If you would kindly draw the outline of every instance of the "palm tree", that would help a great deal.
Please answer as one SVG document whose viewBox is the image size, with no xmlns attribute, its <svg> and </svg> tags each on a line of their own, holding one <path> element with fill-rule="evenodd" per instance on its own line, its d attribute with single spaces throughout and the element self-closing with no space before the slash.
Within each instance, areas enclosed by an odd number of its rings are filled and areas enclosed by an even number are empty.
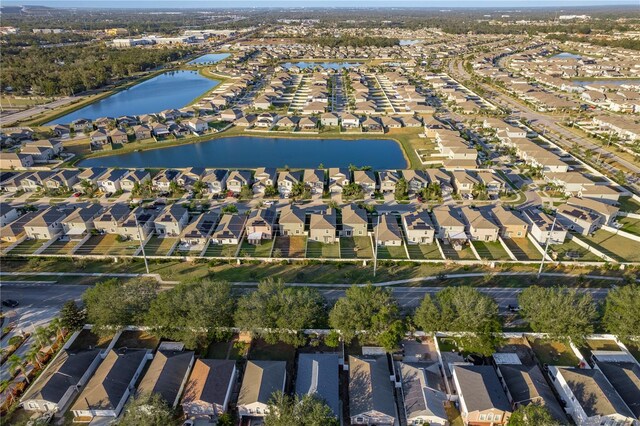
<svg viewBox="0 0 640 426">
<path fill-rule="evenodd" d="M 62 325 L 61 320 L 58 316 L 52 320 L 48 326 L 48 329 L 49 333 L 55 335 L 56 339 L 57 340 L 63 333 L 63 329 Z"/>
<path fill-rule="evenodd" d="M 27 384 L 29 384 L 29 381 L 26 375 L 26 370 L 22 358 L 15 354 L 12 354 L 7 360 L 8 367 L 11 374 L 15 374 L 19 369 L 25 377 Z"/>
<path fill-rule="evenodd" d="M 41 347 L 46 346 L 49 344 L 50 340 L 50 334 L 49 330 L 45 327 L 39 326 L 41 327 L 36 328 L 34 335 L 36 340 L 40 346 Z"/>
<path fill-rule="evenodd" d="M 40 350 L 36 345 L 32 345 L 29 349 L 28 351 L 25 355 L 25 359 L 30 363 L 35 366 L 36 365 L 40 368 L 42 368 L 42 364 L 40 361 Z"/>
</svg>

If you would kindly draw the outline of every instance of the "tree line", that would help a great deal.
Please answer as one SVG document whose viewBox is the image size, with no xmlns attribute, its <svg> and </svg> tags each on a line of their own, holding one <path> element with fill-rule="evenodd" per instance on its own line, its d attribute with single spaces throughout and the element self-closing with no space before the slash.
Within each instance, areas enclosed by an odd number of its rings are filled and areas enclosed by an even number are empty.
<svg viewBox="0 0 640 426">
<path fill-rule="evenodd" d="M 322 35 L 324 36 L 312 37 L 307 37 L 303 39 L 303 42 L 310 44 L 316 44 L 325 47 L 388 47 L 400 45 L 400 40 L 397 38 L 374 36 L 366 36 L 344 35 L 337 37 L 330 35 Z"/>
<path fill-rule="evenodd" d="M 640 50 L 640 38 L 604 39 L 589 37 L 589 38 L 567 34 L 550 34 L 545 38 L 565 42 L 570 41 L 574 42 L 587 43 L 594 45 L 605 47 L 613 47 L 634 50 Z"/>
<path fill-rule="evenodd" d="M 381 345 L 388 350 L 395 349 L 408 330 L 421 330 L 428 333 L 439 331 L 463 333 L 461 341 L 467 351 L 486 356 L 491 355 L 499 344 L 502 322 L 497 304 L 494 299 L 470 286 L 448 287 L 432 295 L 427 294 L 415 311 L 409 314 L 403 313 L 390 289 L 371 285 L 350 287 L 331 307 L 316 288 L 287 286 L 281 280 L 263 280 L 254 291 L 237 294 L 228 282 L 208 280 L 181 283 L 170 289 L 160 292 L 156 281 L 147 277 L 122 282 L 116 279 L 104 281 L 87 290 L 83 296 L 88 321 L 98 334 L 107 334 L 130 325 L 145 325 L 156 337 L 182 341 L 190 349 L 202 348 L 215 339 L 224 338 L 234 326 L 270 343 L 283 342 L 297 347 L 306 344 L 305 329 L 332 329 L 325 339 L 325 344 L 336 347 L 341 339 L 347 345 L 357 338 L 360 343 Z M 632 339 L 640 329 L 640 285 L 630 284 L 611 289 L 603 304 L 596 303 L 590 293 L 565 288 L 532 286 L 523 290 L 518 297 L 522 315 L 533 332 L 547 333 L 553 338 L 569 338 L 578 345 L 583 344 L 585 336 L 602 330 L 617 335 L 623 342 Z"/>
<path fill-rule="evenodd" d="M 84 91 L 100 88 L 115 81 L 129 77 L 141 71 L 147 71 L 185 57 L 193 52 L 190 48 L 180 47 L 144 49 L 140 48 L 114 49 L 101 44 L 64 46 L 48 49 L 35 47 L 6 49 L 2 57 L 2 73 L 1 88 L 4 93 L 10 88 L 13 93 L 24 95 L 29 93 L 48 96 L 70 95 Z"/>
</svg>

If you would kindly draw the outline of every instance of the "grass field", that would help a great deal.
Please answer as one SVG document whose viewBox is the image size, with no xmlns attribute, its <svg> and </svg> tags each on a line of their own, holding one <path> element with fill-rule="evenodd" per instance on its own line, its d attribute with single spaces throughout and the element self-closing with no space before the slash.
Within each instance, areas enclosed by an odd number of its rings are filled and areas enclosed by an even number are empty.
<svg viewBox="0 0 640 426">
<path fill-rule="evenodd" d="M 371 241 L 369 237 L 357 236 L 355 237 L 342 237 L 340 240 L 340 248 L 341 250 L 340 257 L 350 259 L 371 259 L 373 256 L 373 251 L 371 245 Z"/>
<path fill-rule="evenodd" d="M 537 358 L 544 364 L 560 366 L 577 366 L 580 362 L 571 349 L 566 343 L 554 340 L 532 339 L 530 342 L 532 348 Z"/>
<path fill-rule="evenodd" d="M 240 257 L 246 256 L 253 257 L 270 257 L 274 241 L 272 240 L 265 240 L 258 244 L 257 245 L 249 244 L 247 240 L 245 239 L 242 244 L 239 254 Z"/>
<path fill-rule="evenodd" d="M 640 236 L 640 219 L 635 219 L 627 217 L 621 217 L 616 220 L 623 225 L 621 229 L 626 232 L 636 235 Z"/>
<path fill-rule="evenodd" d="M 399 246 L 378 246 L 377 253 L 379 259 L 406 259 L 407 255 L 405 250 L 404 245 Z"/>
<path fill-rule="evenodd" d="M 91 237 L 77 249 L 76 254 L 83 255 L 133 255 L 140 247 L 140 242 L 131 240 L 121 242 L 117 241 L 117 235 L 108 234 Z"/>
<path fill-rule="evenodd" d="M 635 241 L 611 233 L 601 229 L 596 232 L 594 236 L 582 237 L 579 237 L 595 248 L 620 261 L 625 261 L 636 262 L 640 261 L 640 242 Z"/>
<path fill-rule="evenodd" d="M 297 258 L 301 258 L 305 256 L 306 236 L 278 236 L 275 241 L 273 255 L 274 257 Z"/>
<path fill-rule="evenodd" d="M 43 254 L 54 254 L 59 255 L 70 254 L 72 250 L 80 241 L 69 240 L 71 241 L 62 241 L 58 240 L 53 243 L 43 251 Z"/>
<path fill-rule="evenodd" d="M 634 213 L 640 213 L 640 203 L 637 202 L 630 197 L 619 197 L 621 198 L 617 201 L 619 202 L 621 211 L 629 212 Z"/>
<path fill-rule="evenodd" d="M 22 242 L 16 246 L 8 252 L 13 255 L 25 255 L 32 254 L 43 245 L 45 244 L 47 240 L 43 240 L 27 239 Z"/>
<path fill-rule="evenodd" d="M 601 258 L 583 248 L 576 243 L 570 240 L 566 240 L 564 244 L 558 245 L 550 245 L 550 252 L 553 251 L 557 253 L 557 260 L 564 261 L 576 260 L 589 261 L 600 261 Z"/>
<path fill-rule="evenodd" d="M 178 240 L 177 238 L 160 238 L 156 236 L 152 236 L 146 244 L 144 248 L 146 256 L 164 256 L 168 255 L 170 250 Z"/>
<path fill-rule="evenodd" d="M 309 240 L 307 244 L 306 257 L 313 258 L 340 258 L 340 244 L 338 243 L 327 244 L 315 241 Z"/>
<path fill-rule="evenodd" d="M 505 243 L 517 260 L 525 261 L 534 260 L 542 260 L 542 255 L 528 238 L 522 238 L 520 239 L 504 239 Z"/>
<path fill-rule="evenodd" d="M 238 246 L 234 244 L 216 244 L 210 243 L 205 252 L 204 257 L 234 257 Z"/>
<path fill-rule="evenodd" d="M 433 244 L 407 244 L 407 250 L 411 259 L 436 259 L 441 260 L 442 258 L 441 254 L 435 241 Z"/>
<path fill-rule="evenodd" d="M 491 242 L 473 241 L 473 244 L 477 252 L 481 259 L 494 260 L 509 260 L 510 258 L 506 251 L 504 249 L 499 241 Z"/>
</svg>

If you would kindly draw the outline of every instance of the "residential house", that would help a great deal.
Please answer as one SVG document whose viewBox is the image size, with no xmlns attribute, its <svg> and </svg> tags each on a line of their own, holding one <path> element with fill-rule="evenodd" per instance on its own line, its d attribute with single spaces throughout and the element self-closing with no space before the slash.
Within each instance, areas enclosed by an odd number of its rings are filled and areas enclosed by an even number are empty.
<svg viewBox="0 0 640 426">
<path fill-rule="evenodd" d="M 447 206 L 439 206 L 432 209 L 432 214 L 436 228 L 436 236 L 444 242 L 450 244 L 456 249 L 461 249 L 468 240 L 465 230 L 466 226 L 462 218 L 462 214 L 458 208 Z"/>
<path fill-rule="evenodd" d="M 592 210 L 573 205 L 563 204 L 557 207 L 556 212 L 557 221 L 561 223 L 567 230 L 579 232 L 582 236 L 587 236 L 593 233 L 605 224 L 605 217 Z"/>
<path fill-rule="evenodd" d="M 438 363 L 426 363 L 422 362 L 410 363 L 403 362 L 399 364 L 399 369 L 401 376 L 401 394 L 404 402 L 405 416 L 408 425 L 448 425 L 449 421 L 445 408 L 445 404 L 448 400 L 445 388 L 442 382 Z"/>
<path fill-rule="evenodd" d="M 126 132 L 118 128 L 115 128 L 108 133 L 108 136 L 111 142 L 112 143 L 123 144 L 128 142 L 128 136 Z"/>
<path fill-rule="evenodd" d="M 468 206 L 464 206 L 460 210 L 466 223 L 466 230 L 469 235 L 471 240 L 475 241 L 492 242 L 497 242 L 500 229 L 498 225 L 493 220 L 491 216 L 491 212 L 487 207 L 476 208 L 472 208 Z"/>
<path fill-rule="evenodd" d="M 377 190 L 378 188 L 376 177 L 373 171 L 367 170 L 354 170 L 353 173 L 353 182 L 360 186 L 364 192 L 370 194 Z"/>
<path fill-rule="evenodd" d="M 452 173 L 453 177 L 452 182 L 455 189 L 457 193 L 462 194 L 471 194 L 474 190 L 480 183 L 479 179 L 470 172 L 465 170 L 463 171 L 453 171 Z"/>
<path fill-rule="evenodd" d="M 96 183 L 101 176 L 109 170 L 107 168 L 99 167 L 92 167 L 83 170 L 77 175 L 78 179 L 77 183 L 73 185 L 73 189 L 77 191 L 84 192 L 85 190 L 85 185 L 90 184 L 92 185 Z"/>
<path fill-rule="evenodd" d="M 254 182 L 252 188 L 254 193 L 259 194 L 264 194 L 267 187 L 275 187 L 277 180 L 277 172 L 276 168 L 268 168 L 263 167 L 256 169 L 253 180 Z"/>
<path fill-rule="evenodd" d="M 584 209 L 596 214 L 601 215 L 604 219 L 604 224 L 611 226 L 613 226 L 616 218 L 620 209 L 616 206 L 600 200 L 588 198 L 580 198 L 572 197 L 567 200 L 566 204 Z"/>
<path fill-rule="evenodd" d="M 176 181 L 180 187 L 186 190 L 192 190 L 197 181 L 201 181 L 204 176 L 207 172 L 205 168 L 199 167 L 191 167 L 186 169 L 182 170 L 176 179 Z"/>
<path fill-rule="evenodd" d="M 177 182 L 176 180 L 180 173 L 178 170 L 170 169 L 162 169 L 152 180 L 152 185 L 153 189 L 159 192 L 163 193 L 167 193 L 171 192 L 171 182 Z"/>
<path fill-rule="evenodd" d="M 320 117 L 321 124 L 324 126 L 330 126 L 337 127 L 339 124 L 339 118 L 337 114 L 329 112 L 322 114 Z"/>
<path fill-rule="evenodd" d="M 27 223 L 24 226 L 24 230 L 28 238 L 44 240 L 49 240 L 59 235 L 62 231 L 62 221 L 68 214 L 64 211 L 60 210 L 56 207 L 49 207 L 38 214 Z"/>
<path fill-rule="evenodd" d="M 121 182 L 122 178 L 128 175 L 129 171 L 125 169 L 110 169 L 98 178 L 96 182 L 98 187 L 102 191 L 107 194 L 113 194 L 121 190 Z"/>
<path fill-rule="evenodd" d="M 250 244 L 261 244 L 263 240 L 271 240 L 275 230 L 274 231 L 275 224 L 276 212 L 274 208 L 269 208 L 265 209 L 252 210 L 245 225 L 245 233 Z"/>
<path fill-rule="evenodd" d="M 547 214 L 541 211 L 532 209 L 528 209 L 523 211 L 525 220 L 529 222 L 530 226 L 529 231 L 532 237 L 540 244 L 546 244 L 548 240 L 552 244 L 562 244 L 565 240 L 567 236 L 567 231 L 563 225 Z"/>
<path fill-rule="evenodd" d="M 336 231 L 336 215 L 334 209 L 329 209 L 324 213 L 312 213 L 310 216 L 309 236 L 311 240 L 317 241 L 322 243 L 329 244 L 337 242 Z"/>
<path fill-rule="evenodd" d="M 78 170 L 66 169 L 58 171 L 59 172 L 45 180 L 44 183 L 47 189 L 52 190 L 64 191 L 65 192 L 71 190 L 75 184 L 79 181 L 78 177 L 80 173 Z"/>
<path fill-rule="evenodd" d="M 384 193 L 395 193 L 396 185 L 400 179 L 400 175 L 395 171 L 388 170 L 390 171 L 382 171 L 378 172 L 380 191 Z"/>
<path fill-rule="evenodd" d="M 100 129 L 93 131 L 89 136 L 91 144 L 96 145 L 104 145 L 109 143 L 109 137 L 107 131 L 103 129 Z"/>
<path fill-rule="evenodd" d="M 280 234 L 286 236 L 299 236 L 306 235 L 305 228 L 305 212 L 298 207 L 289 205 L 287 205 L 280 210 L 279 225 Z"/>
<path fill-rule="evenodd" d="M 35 162 L 33 156 L 29 154 L 25 154 L 13 152 L 3 152 L 0 158 L 0 168 L 5 170 L 14 169 L 23 169 L 28 168 L 33 166 Z"/>
<path fill-rule="evenodd" d="M 406 180 L 408 185 L 408 189 L 410 193 L 417 193 L 428 186 L 430 181 L 428 175 L 424 171 L 420 170 L 415 170 L 405 169 L 400 171 L 400 175 Z"/>
<path fill-rule="evenodd" d="M 138 207 L 133 210 L 119 223 L 115 233 L 127 239 L 137 241 L 146 239 L 149 234 L 153 231 L 154 225 L 155 210 L 145 209 L 141 207 Z"/>
<path fill-rule="evenodd" d="M 34 212 L 29 212 L 23 215 L 17 219 L 1 228 L 0 229 L 0 240 L 4 242 L 15 243 L 25 236 L 25 225 L 41 213 L 36 211 Z"/>
<path fill-rule="evenodd" d="M 138 187 L 144 184 L 144 182 L 152 180 L 151 179 L 150 173 L 145 170 L 138 169 L 134 170 L 129 170 L 120 180 L 120 189 L 127 192 L 131 192 L 135 189 L 137 184 Z"/>
<path fill-rule="evenodd" d="M 98 204 L 89 204 L 88 206 L 82 207 L 76 209 L 61 221 L 62 227 L 62 232 L 64 236 L 72 240 L 81 239 L 88 234 L 94 229 L 94 220 L 99 217 L 102 211 L 102 206 Z"/>
<path fill-rule="evenodd" d="M 519 212 L 507 208 L 503 206 L 494 206 L 491 211 L 492 220 L 499 226 L 499 236 L 505 239 L 520 238 L 526 238 L 529 226 L 529 225 L 521 216 Z"/>
<path fill-rule="evenodd" d="M 336 419 L 341 417 L 341 408 L 339 392 L 339 355 L 336 353 L 300 353 L 298 359 L 295 389 L 296 394 L 301 398 L 306 395 L 310 395 L 318 398 L 324 401 L 331 410 Z"/>
<path fill-rule="evenodd" d="M 207 193 L 216 195 L 221 194 L 225 191 L 228 173 L 227 170 L 219 169 L 211 169 L 206 171 L 205 175 L 202 177 L 202 181 L 206 188 Z"/>
<path fill-rule="evenodd" d="M 229 172 L 226 182 L 227 189 L 235 194 L 239 194 L 243 186 L 251 186 L 252 180 L 251 176 L 251 172 L 244 170 L 234 170 Z"/>
<path fill-rule="evenodd" d="M 347 114 L 343 114 L 342 119 L 341 117 L 342 126 L 346 128 L 357 128 L 360 126 L 361 122 L 360 123 L 360 118 L 350 113 L 345 113 Z"/>
<path fill-rule="evenodd" d="M 7 203 L 0 203 L 0 227 L 3 227 L 17 219 L 20 215 L 16 207 L 11 205 Z"/>
<path fill-rule="evenodd" d="M 61 413 L 65 411 L 78 392 L 87 382 L 92 375 L 101 359 L 99 355 L 100 349 L 95 348 L 86 350 L 74 351 L 66 349 L 61 350 L 32 384 L 28 388 L 21 398 L 21 406 L 28 412 L 34 411 L 38 412 Z"/>
<path fill-rule="evenodd" d="M 321 169 L 306 169 L 303 171 L 303 175 L 302 179 L 306 187 L 310 189 L 311 194 L 321 194 L 324 192 L 325 178 L 325 171 Z"/>
<path fill-rule="evenodd" d="M 386 246 L 402 246 L 402 233 L 395 216 L 391 214 L 387 215 L 383 214 L 378 216 L 378 220 L 374 223 L 373 233 L 377 245 Z"/>
<path fill-rule="evenodd" d="M 413 212 L 406 212 L 401 215 L 402 225 L 404 229 L 408 244 L 432 244 L 434 241 L 435 233 L 435 229 L 427 210 L 418 210 Z"/>
<path fill-rule="evenodd" d="M 49 179 L 56 174 L 56 172 L 50 171 L 39 171 L 30 174 L 22 178 L 21 185 L 23 190 L 29 192 L 33 192 L 42 190 L 45 186 L 45 182 Z"/>
<path fill-rule="evenodd" d="M 279 192 L 282 197 L 287 198 L 291 195 L 293 188 L 302 181 L 302 171 L 282 171 L 278 173 L 278 179 L 277 183 Z"/>
<path fill-rule="evenodd" d="M 341 193 L 344 187 L 350 183 L 351 171 L 347 168 L 330 168 L 328 172 L 329 174 L 329 191 L 332 193 Z"/>
<path fill-rule="evenodd" d="M 601 371 L 628 407 L 632 412 L 636 418 L 640 419 L 640 398 L 637 397 L 640 395 L 640 365 L 630 353 L 622 352 L 630 359 L 618 361 L 595 361 L 595 367 Z"/>
<path fill-rule="evenodd" d="M 119 227 L 129 215 L 131 211 L 128 205 L 124 204 L 114 204 L 106 208 L 107 210 L 97 216 L 94 222 L 94 226 L 97 231 L 109 234 L 116 234 Z"/>
<path fill-rule="evenodd" d="M 169 136 L 171 133 L 166 125 L 157 122 L 155 123 L 150 124 L 151 130 L 152 135 L 156 137 L 157 138 L 161 138 Z"/>
<path fill-rule="evenodd" d="M 340 237 L 366 237 L 368 234 L 368 222 L 366 209 L 355 207 L 351 203 L 342 209 L 342 229 L 340 232 Z"/>
<path fill-rule="evenodd" d="M 218 214 L 214 212 L 205 212 L 198 216 L 188 224 L 187 224 L 180 237 L 181 246 L 185 246 L 189 250 L 202 250 L 215 228 L 218 218 Z"/>
<path fill-rule="evenodd" d="M 451 366 L 453 381 L 458 398 L 458 402 L 462 418 L 466 425 L 479 424 L 502 425 L 507 424 L 512 412 L 512 408 L 503 389 L 494 367 L 482 365 L 478 366 L 457 364 Z"/>
<path fill-rule="evenodd" d="M 240 241 L 246 220 L 246 216 L 238 214 L 224 214 L 221 219 L 211 237 L 212 244 L 230 244 L 237 245 Z"/>
<path fill-rule="evenodd" d="M 85 130 L 91 130 L 93 127 L 92 121 L 88 119 L 80 118 L 75 120 L 70 123 L 70 127 L 76 132 L 82 132 Z"/>
<path fill-rule="evenodd" d="M 187 209 L 178 204 L 171 204 L 163 208 L 154 219 L 155 232 L 161 237 L 176 237 L 180 235 L 187 224 L 189 219 L 189 214 Z"/>
<path fill-rule="evenodd" d="M 87 422 L 96 417 L 118 417 L 121 413 L 127 400 L 134 389 L 135 383 L 142 372 L 147 362 L 151 357 L 151 351 L 146 349 L 134 349 L 123 348 L 116 350 L 110 350 L 96 371 L 71 407 L 74 416 Z"/>
<path fill-rule="evenodd" d="M 487 171 L 477 171 L 476 175 L 479 182 L 482 185 L 489 196 L 497 196 L 505 190 L 505 182 L 494 173 Z"/>
<path fill-rule="evenodd" d="M 135 139 L 139 141 L 141 140 L 150 139 L 152 136 L 152 131 L 151 127 L 145 124 L 141 124 L 143 125 L 139 125 L 133 126 L 132 130 L 133 130 L 135 137 Z"/>
<path fill-rule="evenodd" d="M 239 110 L 235 109 L 228 109 L 221 111 L 219 114 L 220 118 L 222 121 L 233 122 L 242 117 L 243 113 Z"/>
<path fill-rule="evenodd" d="M 199 134 L 203 133 L 207 131 L 209 127 L 207 122 L 199 118 L 193 118 L 187 122 L 187 126 L 194 132 L 198 134 Z"/>
<path fill-rule="evenodd" d="M 146 395 L 159 394 L 162 399 L 170 406 L 174 408 L 177 406 L 188 379 L 190 371 L 195 359 L 193 351 L 171 350 L 161 350 L 156 352 L 137 389 L 138 395 Z"/>
<path fill-rule="evenodd" d="M 549 366 L 549 372 L 554 386 L 561 398 L 566 404 L 565 410 L 578 426 L 601 425 L 630 425 L 637 426 L 638 422 L 633 413 L 600 369 L 580 369 L 564 367 Z"/>
<path fill-rule="evenodd" d="M 395 401 L 393 386 L 386 356 L 368 358 L 349 356 L 349 413 L 351 425 L 395 425 L 397 421 Z"/>
<path fill-rule="evenodd" d="M 227 412 L 237 375 L 238 374 L 235 361 L 231 360 L 205 359 L 197 359 L 194 365 L 185 389 L 182 401 L 182 409 L 186 417 L 195 419 L 202 418 L 210 420 L 215 419 Z"/>
<path fill-rule="evenodd" d="M 241 420 L 246 417 L 264 417 L 268 412 L 268 405 L 272 395 L 275 391 L 280 391 L 284 392 L 286 381 L 286 361 L 264 361 L 248 360 L 246 366 L 245 371 L 237 403 L 238 414 Z"/>
</svg>

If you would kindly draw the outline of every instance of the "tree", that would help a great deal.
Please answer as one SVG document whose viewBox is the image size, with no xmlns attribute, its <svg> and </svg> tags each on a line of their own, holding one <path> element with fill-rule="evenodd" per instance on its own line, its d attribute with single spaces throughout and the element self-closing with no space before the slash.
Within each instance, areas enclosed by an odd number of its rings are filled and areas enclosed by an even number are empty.
<svg viewBox="0 0 640 426">
<path fill-rule="evenodd" d="M 156 295 L 158 284 L 155 279 L 145 278 L 137 278 L 123 283 L 116 279 L 111 279 L 104 281 L 89 289 L 83 294 L 83 300 L 86 307 L 88 321 L 94 325 L 94 331 L 99 334 L 108 334 L 115 329 L 119 329 L 132 324 L 142 324 L 144 317 Z"/>
<path fill-rule="evenodd" d="M 159 337 L 181 341 L 190 349 L 203 346 L 213 338 L 221 335 L 221 328 L 233 326 L 233 315 L 235 304 L 231 292 L 231 286 L 228 282 L 203 280 L 197 283 L 182 283 L 171 289 L 160 293 L 156 299 L 152 301 L 144 322 L 150 327 L 152 333 Z"/>
<path fill-rule="evenodd" d="M 116 423 L 120 426 L 136 426 L 140 425 L 151 426 L 163 426 L 178 425 L 179 423 L 176 419 L 175 414 L 171 407 L 163 400 L 160 394 L 156 393 L 151 395 L 145 394 L 131 398 L 126 406 L 121 420 Z"/>
<path fill-rule="evenodd" d="M 239 299 L 235 319 L 236 326 L 242 329 L 251 331 L 256 335 L 264 337 L 267 342 L 274 343 L 279 340 L 292 345 L 299 345 L 304 342 L 300 332 L 304 329 L 324 326 L 326 322 L 326 313 L 325 300 L 316 289 L 307 287 L 288 287 L 280 280 L 269 279 L 260 282 L 257 290 L 245 295 Z"/>
<path fill-rule="evenodd" d="M 389 289 L 368 285 L 363 287 L 353 286 L 346 290 L 346 295 L 338 300 L 329 314 L 329 326 L 339 331 L 344 341 L 349 344 L 360 332 L 364 332 L 367 341 L 377 342 L 384 333 L 392 333 L 392 327 L 397 327 L 396 322 L 399 318 L 399 310 L 397 302 L 393 297 Z M 385 340 L 389 338 L 389 334 L 385 334 Z"/>
<path fill-rule="evenodd" d="M 523 405 L 519 406 L 512 414 L 508 422 L 508 426 L 560 426 L 560 423 L 553 418 L 547 408 L 537 403 L 532 403 L 525 406 Z"/>
<path fill-rule="evenodd" d="M 30 363 L 33 365 L 39 367 L 37 368 L 42 368 L 42 364 L 40 360 L 40 352 L 41 348 L 40 348 L 36 345 L 32 345 L 29 349 L 25 355 L 25 359 Z"/>
<path fill-rule="evenodd" d="M 529 323 L 534 332 L 548 333 L 554 337 L 569 337 L 577 344 L 581 343 L 585 335 L 591 334 L 594 329 L 593 324 L 597 317 L 597 309 L 590 293 L 579 294 L 576 289 L 550 288 L 544 288 L 537 286 L 525 288 L 518 298 L 522 315 Z"/>
<path fill-rule="evenodd" d="M 60 315 L 61 325 L 69 330 L 76 330 L 81 328 L 85 324 L 86 320 L 86 314 L 84 311 L 80 310 L 75 301 L 71 300 L 65 303 L 60 311 Z"/>
<path fill-rule="evenodd" d="M 640 333 L 640 285 L 636 284 L 632 284 L 615 288 L 608 293 L 605 303 L 603 321 L 604 326 L 607 331 L 618 336 L 622 339 L 625 340 Z"/>
<path fill-rule="evenodd" d="M 402 178 L 400 178 L 397 182 L 395 186 L 395 197 L 396 201 L 400 201 L 407 200 L 408 198 L 408 192 L 409 188 L 406 179 Z"/>
<path fill-rule="evenodd" d="M 465 350 L 487 356 L 492 354 L 500 339 L 496 334 L 501 331 L 501 325 L 498 313 L 498 306 L 492 298 L 479 292 L 475 288 L 468 287 L 448 287 L 438 292 L 434 297 L 426 295 L 414 314 L 414 323 L 425 332 L 447 331 L 454 332 L 470 332 L 459 338 L 460 344 Z"/>
<path fill-rule="evenodd" d="M 270 185 L 265 187 L 264 196 L 267 197 L 274 197 L 278 196 L 279 192 L 277 187 L 274 185 Z"/>
<path fill-rule="evenodd" d="M 269 402 L 268 411 L 264 420 L 265 426 L 338 426 L 339 422 L 329 406 L 314 395 L 306 394 L 300 398 L 298 395 L 291 397 L 279 391 L 273 394 Z"/>
<path fill-rule="evenodd" d="M 13 353 L 7 360 L 7 365 L 9 370 L 11 374 L 16 374 L 17 371 L 21 371 L 23 374 L 28 385 L 29 383 L 23 359 L 18 355 Z"/>
<path fill-rule="evenodd" d="M 233 214 L 238 213 L 238 209 L 236 205 L 234 204 L 228 204 L 223 207 L 222 206 L 221 212 L 224 214 Z"/>
<path fill-rule="evenodd" d="M 251 199 L 253 196 L 253 192 L 251 188 L 247 185 L 243 185 L 245 186 L 242 186 L 239 194 L 239 198 L 243 200 Z"/>
</svg>

